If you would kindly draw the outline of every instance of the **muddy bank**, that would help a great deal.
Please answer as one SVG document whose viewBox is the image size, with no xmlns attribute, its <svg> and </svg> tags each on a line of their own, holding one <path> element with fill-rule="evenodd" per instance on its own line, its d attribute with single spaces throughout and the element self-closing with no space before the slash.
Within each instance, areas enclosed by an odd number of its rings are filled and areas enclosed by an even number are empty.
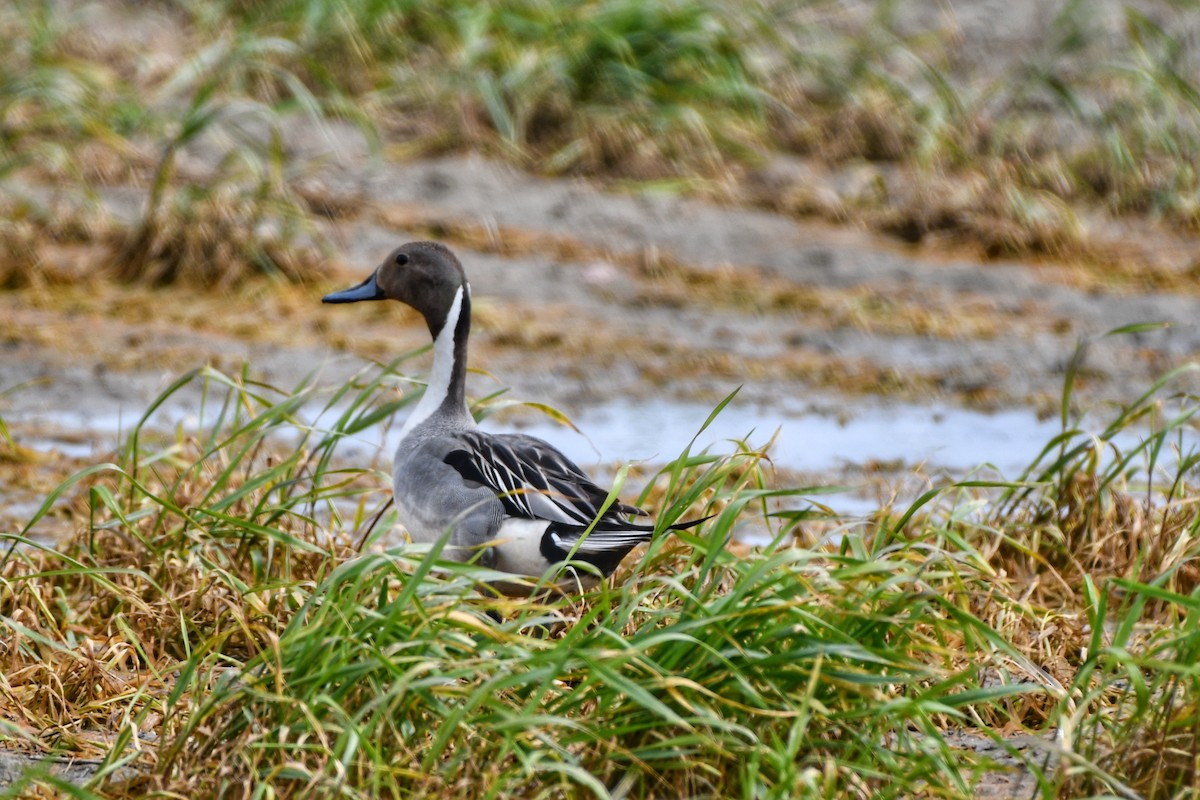
<svg viewBox="0 0 1200 800">
<path fill-rule="evenodd" d="M 134 408 L 174 373 L 211 361 L 231 367 L 246 360 L 269 383 L 291 384 L 322 363 L 334 381 L 351 369 L 356 356 L 383 359 L 425 343 L 426 335 L 413 316 L 396 307 L 333 309 L 319 305 L 321 291 L 365 275 L 389 248 L 406 239 L 436 237 L 450 241 L 467 267 L 477 299 L 473 362 L 525 397 L 559 405 L 570 413 L 617 399 L 667 396 L 713 402 L 738 385 L 751 403 L 784 405 L 802 397 L 827 406 L 853 394 L 992 408 L 1025 405 L 1045 412 L 1056 408 L 1066 366 L 1080 342 L 1088 344 L 1077 386 L 1081 405 L 1121 401 L 1200 350 L 1200 296 L 1116 291 L 1072 285 L 1065 266 L 943 260 L 897 247 L 856 231 L 803 223 L 778 215 L 669 197 L 634 197 L 603 192 L 579 181 L 537 179 L 473 156 L 386 166 L 364 154 L 328 167 L 313 189 L 351 212 L 326 223 L 335 249 L 328 284 L 308 291 L 259 286 L 221 297 L 199 297 L 185 289 L 46 287 L 2 294 L 0 387 L 37 379 L 39 383 L 5 398 L 9 410 L 77 407 L 79 400 Z M 1170 322 L 1167 328 L 1108 338 L 1104 332 L 1141 322 Z M 130 213 L 118 191 L 110 191 L 114 214 Z M 476 378 L 476 391 L 493 391 L 497 383 Z M 333 152 L 357 152 L 347 143 Z"/>
</svg>

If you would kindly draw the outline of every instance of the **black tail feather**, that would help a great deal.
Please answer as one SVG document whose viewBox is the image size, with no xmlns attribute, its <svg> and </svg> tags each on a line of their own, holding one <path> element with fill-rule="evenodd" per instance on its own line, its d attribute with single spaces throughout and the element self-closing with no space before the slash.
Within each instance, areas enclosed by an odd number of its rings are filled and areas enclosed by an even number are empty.
<svg viewBox="0 0 1200 800">
<path fill-rule="evenodd" d="M 699 518 L 685 522 L 672 524 L 668 526 L 668 530 L 673 531 L 680 531 L 693 528 L 720 515 L 715 513 Z"/>
</svg>

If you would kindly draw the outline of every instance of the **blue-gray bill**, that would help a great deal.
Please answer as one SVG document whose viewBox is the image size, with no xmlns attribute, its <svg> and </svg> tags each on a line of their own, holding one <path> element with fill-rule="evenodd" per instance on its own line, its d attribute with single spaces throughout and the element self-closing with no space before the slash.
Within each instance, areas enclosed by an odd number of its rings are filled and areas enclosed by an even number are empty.
<svg viewBox="0 0 1200 800">
<path fill-rule="evenodd" d="M 373 272 L 367 279 L 357 286 L 329 294 L 322 298 L 322 303 L 346 303 L 370 300 L 379 300 L 384 299 L 384 293 L 377 284 L 376 276 Z"/>
</svg>

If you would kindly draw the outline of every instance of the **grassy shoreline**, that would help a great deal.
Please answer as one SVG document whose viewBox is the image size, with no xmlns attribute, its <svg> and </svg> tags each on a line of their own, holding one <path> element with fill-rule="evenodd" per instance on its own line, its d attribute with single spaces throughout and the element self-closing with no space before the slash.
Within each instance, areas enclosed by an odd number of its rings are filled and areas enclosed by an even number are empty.
<svg viewBox="0 0 1200 800">
<path fill-rule="evenodd" d="M 284 392 L 207 369 L 184 375 L 145 414 L 194 381 L 206 386 L 205 425 L 162 438 L 136 429 L 115 462 L 86 467 L 53 491 L 27 528 L 7 540 L 0 570 L 0 621 L 6 630 L 0 737 L 26 752 L 93 754 L 106 762 L 81 797 L 198 795 L 447 796 L 466 786 L 488 787 L 488 796 L 873 796 L 967 797 L 993 766 L 952 742 L 964 728 L 1004 739 L 1016 732 L 1054 734 L 1056 766 L 1043 773 L 1036 754 L 1024 758 L 1040 797 L 1103 791 L 1142 797 L 1189 797 L 1195 778 L 1196 647 L 1200 637 L 1195 509 L 1189 479 L 1198 457 L 1184 432 L 1198 407 L 1170 393 L 1170 375 L 1117 416 L 1101 437 L 1085 436 L 1069 424 L 1025 475 L 1010 484 L 964 480 L 850 526 L 817 511 L 780 510 L 779 501 L 819 497 L 828 488 L 776 486 L 761 452 L 748 444 L 730 457 L 685 452 L 664 467 L 638 500 L 655 506 L 663 525 L 690 513 L 718 515 L 697 531 L 659 539 L 615 580 L 583 595 L 516 601 L 475 591 L 486 569 L 441 563 L 421 548 L 357 551 L 356 541 L 391 526 L 380 470 L 338 464 L 336 445 L 405 405 L 394 367 L 369 371 L 331 396 L 306 385 Z M 64 496 L 76 530 L 55 551 L 28 538 Z M 779 547 L 728 549 L 739 525 L 752 521 L 772 532 Z M 1112 435 L 1149 422 L 1155 433 L 1133 452 L 1110 452 Z M 1167 472 L 1161 490 L 1131 485 L 1140 458 Z M 299 410 L 314 401 L 327 410 L 314 424 Z M 33 773 L 26 779 L 66 791 L 57 781 Z M 841 531 L 813 548 L 814 532 Z M 1186 447 L 1168 467 L 1171 443 Z"/>
</svg>

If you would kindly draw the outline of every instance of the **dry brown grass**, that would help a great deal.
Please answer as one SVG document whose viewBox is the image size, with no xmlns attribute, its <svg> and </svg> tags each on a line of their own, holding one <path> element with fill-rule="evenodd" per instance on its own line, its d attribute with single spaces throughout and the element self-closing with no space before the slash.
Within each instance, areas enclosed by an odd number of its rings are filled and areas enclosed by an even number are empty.
<svg viewBox="0 0 1200 800">
<path fill-rule="evenodd" d="M 265 469 L 282 458 L 248 454 L 246 464 L 230 464 L 229 453 L 211 453 L 209 444 L 190 436 L 164 446 L 157 466 L 138 470 L 135 484 L 114 467 L 100 469 L 69 492 L 70 531 L 51 546 L 6 542 L 0 568 L 0 617 L 8 630 L 0 649 L 0 700 L 8 741 L 32 752 L 65 752 L 84 757 L 108 757 L 116 745 L 135 748 L 138 771 L 155 771 L 159 743 L 180 727 L 180 714 L 202 699 L 189 694 L 220 678 L 222 661 L 248 659 L 271 645 L 295 608 L 294 586 L 314 583 L 353 552 L 346 541 L 328 535 L 302 516 L 268 514 L 269 527 L 254 532 L 238 527 L 238 521 L 262 519 L 275 483 L 249 487 L 253 464 Z M 180 668 L 198 653 L 205 653 L 211 675 L 184 687 L 179 684 Z M 212 502 L 215 486 L 231 494 L 234 501 L 220 504 L 231 523 L 191 510 Z M 297 536 L 304 546 L 273 548 L 265 541 L 271 537 Z M 131 503 L 118 517 L 112 513 L 122 495 Z"/>
<path fill-rule="evenodd" d="M 281 237 L 264 236 L 258 229 L 264 222 L 261 209 L 255 200 L 245 197 L 225 197 L 218 193 L 188 209 L 187 215 L 170 215 L 161 221 L 151 220 L 125 235 L 110 257 L 111 270 L 119 280 L 154 285 L 178 285 L 224 291 L 241 286 L 251 277 L 266 274 L 297 283 L 310 283 L 323 275 L 323 255 L 317 247 L 300 245 Z"/>
</svg>

